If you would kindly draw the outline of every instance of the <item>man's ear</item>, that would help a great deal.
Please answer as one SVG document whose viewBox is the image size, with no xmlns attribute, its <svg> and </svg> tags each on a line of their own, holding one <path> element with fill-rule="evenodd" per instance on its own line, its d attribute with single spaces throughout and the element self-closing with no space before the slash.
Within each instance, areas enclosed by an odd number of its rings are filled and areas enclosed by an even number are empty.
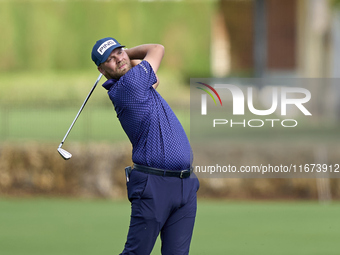
<svg viewBox="0 0 340 255">
<path fill-rule="evenodd" d="M 101 74 L 102 73 L 105 77 L 105 71 L 100 67 L 102 66 L 98 66 L 97 68 Z"/>
</svg>

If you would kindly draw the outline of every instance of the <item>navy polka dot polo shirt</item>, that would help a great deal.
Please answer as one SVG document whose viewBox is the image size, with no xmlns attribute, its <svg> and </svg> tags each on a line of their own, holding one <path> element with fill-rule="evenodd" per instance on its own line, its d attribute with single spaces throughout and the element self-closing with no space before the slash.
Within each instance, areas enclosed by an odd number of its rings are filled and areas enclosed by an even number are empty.
<svg viewBox="0 0 340 255">
<path fill-rule="evenodd" d="M 119 120 L 133 147 L 132 156 L 133 162 L 139 164 L 163 169 L 178 170 L 188 169 L 191 165 L 192 161 L 192 153 L 189 141 L 181 124 L 168 104 L 152 86 L 157 80 L 156 76 L 150 64 L 144 60 L 138 65 L 132 68 L 118 80 L 112 79 L 106 81 L 102 86 L 108 90 L 108 94 L 115 108 Z"/>
</svg>

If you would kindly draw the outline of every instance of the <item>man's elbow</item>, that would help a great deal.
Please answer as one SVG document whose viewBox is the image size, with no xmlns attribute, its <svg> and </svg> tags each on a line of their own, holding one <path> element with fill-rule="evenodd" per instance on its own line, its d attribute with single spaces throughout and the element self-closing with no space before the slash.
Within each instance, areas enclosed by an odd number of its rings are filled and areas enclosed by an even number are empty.
<svg viewBox="0 0 340 255">
<path fill-rule="evenodd" d="M 154 44 L 154 47 L 156 47 L 164 51 L 164 46 L 161 44 Z"/>
<path fill-rule="evenodd" d="M 162 53 L 164 56 L 165 47 L 163 45 L 159 44 L 155 44 L 154 46 L 157 50 L 158 51 Z"/>
</svg>

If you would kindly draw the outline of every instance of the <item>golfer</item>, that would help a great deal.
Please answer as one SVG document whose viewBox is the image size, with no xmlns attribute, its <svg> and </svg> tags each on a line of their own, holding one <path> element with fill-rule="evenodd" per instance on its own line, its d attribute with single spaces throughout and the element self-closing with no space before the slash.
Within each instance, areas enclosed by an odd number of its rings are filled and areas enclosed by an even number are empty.
<svg viewBox="0 0 340 255">
<path fill-rule="evenodd" d="M 157 237 L 160 233 L 162 244 L 161 251 L 163 255 L 177 255 L 188 254 L 195 220 L 197 204 L 196 193 L 199 187 L 198 179 L 192 173 L 192 153 L 189 141 L 181 124 L 167 103 L 156 90 L 159 83 L 156 73 L 161 63 L 164 53 L 164 46 L 157 44 L 146 44 L 127 49 L 113 38 L 108 37 L 97 41 L 92 50 L 92 58 L 99 70 L 108 80 L 102 86 L 108 90 L 108 94 L 114 106 L 119 120 L 133 147 L 132 158 L 134 165 L 126 168 L 128 198 L 131 203 L 131 219 L 126 243 L 122 254 L 147 255 L 151 253 Z"/>
</svg>

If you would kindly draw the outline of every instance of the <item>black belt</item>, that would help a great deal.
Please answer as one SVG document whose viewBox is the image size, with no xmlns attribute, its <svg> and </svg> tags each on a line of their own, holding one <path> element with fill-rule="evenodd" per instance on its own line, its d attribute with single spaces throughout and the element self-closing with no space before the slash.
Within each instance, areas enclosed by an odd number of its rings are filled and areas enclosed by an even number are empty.
<svg viewBox="0 0 340 255">
<path fill-rule="evenodd" d="M 137 171 L 147 173 L 161 176 L 172 177 L 184 178 L 188 178 L 191 174 L 193 170 L 192 168 L 184 170 L 167 170 L 150 167 L 141 165 L 135 163 L 133 169 Z"/>
</svg>

